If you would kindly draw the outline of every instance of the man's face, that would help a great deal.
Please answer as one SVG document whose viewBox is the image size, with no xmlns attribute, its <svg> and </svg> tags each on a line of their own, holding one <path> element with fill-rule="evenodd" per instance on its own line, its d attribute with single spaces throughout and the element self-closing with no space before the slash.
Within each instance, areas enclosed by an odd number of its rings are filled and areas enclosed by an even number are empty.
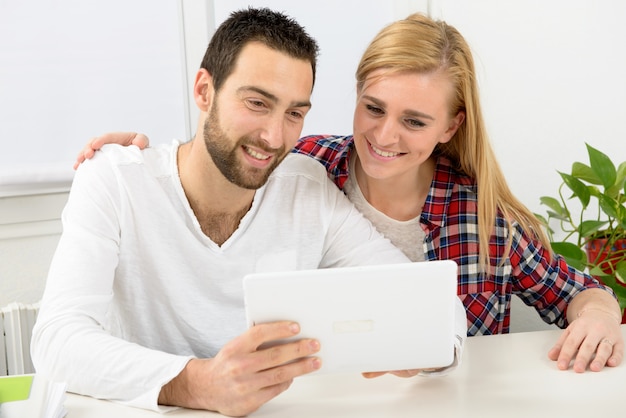
<svg viewBox="0 0 626 418">
<path fill-rule="evenodd" d="M 296 59 L 271 49 L 260 43 L 252 42 L 242 49 L 234 70 L 214 97 L 204 127 L 204 138 L 207 150 L 217 168 L 232 183 L 245 189 L 256 189 L 264 185 L 270 174 L 292 149 L 301 133 L 305 116 L 310 108 L 310 97 L 313 79 L 311 65 L 308 61 Z"/>
</svg>

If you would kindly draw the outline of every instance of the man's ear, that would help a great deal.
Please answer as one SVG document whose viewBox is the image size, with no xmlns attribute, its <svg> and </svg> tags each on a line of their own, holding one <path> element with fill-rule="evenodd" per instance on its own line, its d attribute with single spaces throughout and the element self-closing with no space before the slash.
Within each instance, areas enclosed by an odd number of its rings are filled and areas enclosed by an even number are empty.
<svg viewBox="0 0 626 418">
<path fill-rule="evenodd" d="M 206 69 L 201 68 L 198 71 L 195 79 L 193 92 L 194 94 L 194 99 L 199 109 L 203 112 L 207 112 L 211 106 L 214 94 L 212 78 Z"/>
</svg>

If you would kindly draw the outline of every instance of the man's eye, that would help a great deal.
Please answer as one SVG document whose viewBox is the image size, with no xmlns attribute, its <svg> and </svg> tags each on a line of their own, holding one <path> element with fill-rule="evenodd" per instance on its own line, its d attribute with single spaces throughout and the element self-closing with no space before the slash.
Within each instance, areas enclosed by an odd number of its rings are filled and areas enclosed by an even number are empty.
<svg viewBox="0 0 626 418">
<path fill-rule="evenodd" d="M 300 119 L 304 118 L 304 115 L 300 112 L 296 111 L 293 111 L 289 112 L 290 117 L 291 117 L 295 119 Z"/>
<path fill-rule="evenodd" d="M 264 107 L 265 105 L 263 101 L 252 99 L 248 99 L 248 102 L 251 107 L 258 107 L 256 108 Z"/>
</svg>

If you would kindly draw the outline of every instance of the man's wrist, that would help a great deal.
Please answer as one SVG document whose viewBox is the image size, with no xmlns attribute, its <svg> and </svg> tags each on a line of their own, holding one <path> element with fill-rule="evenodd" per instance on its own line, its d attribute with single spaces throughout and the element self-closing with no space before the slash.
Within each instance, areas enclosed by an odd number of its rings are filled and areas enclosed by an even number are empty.
<svg viewBox="0 0 626 418">
<path fill-rule="evenodd" d="M 161 388 L 158 399 L 159 405 L 175 406 L 192 407 L 191 387 L 189 385 L 190 380 L 189 376 L 193 367 L 192 362 L 197 361 L 197 359 L 191 359 L 185 366 L 181 372 Z"/>
</svg>

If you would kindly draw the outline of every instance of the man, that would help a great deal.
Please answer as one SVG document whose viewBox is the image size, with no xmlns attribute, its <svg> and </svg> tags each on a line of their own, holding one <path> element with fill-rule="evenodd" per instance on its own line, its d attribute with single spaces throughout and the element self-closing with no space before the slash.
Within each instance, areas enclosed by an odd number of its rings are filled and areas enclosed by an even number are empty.
<svg viewBox="0 0 626 418">
<path fill-rule="evenodd" d="M 298 325 L 287 321 L 260 325 L 245 331 L 241 278 L 249 272 L 402 262 L 408 259 L 374 230 L 326 177 L 323 167 L 308 157 L 289 154 L 300 134 L 314 83 L 317 45 L 294 20 L 265 9 L 234 12 L 215 32 L 195 80 L 193 95 L 201 112 L 196 135 L 190 142 L 146 150 L 109 146 L 78 170 L 63 217 L 64 231 L 52 263 L 38 321 L 33 333 L 32 356 L 38 373 L 67 382 L 70 391 L 118 401 L 145 408 L 159 409 L 158 404 L 213 410 L 229 415 L 246 415 L 286 389 L 294 378 L 320 368 L 320 359 L 313 356 L 319 349 L 319 342 L 307 339 L 258 351 L 261 344 L 298 334 Z"/>
</svg>

